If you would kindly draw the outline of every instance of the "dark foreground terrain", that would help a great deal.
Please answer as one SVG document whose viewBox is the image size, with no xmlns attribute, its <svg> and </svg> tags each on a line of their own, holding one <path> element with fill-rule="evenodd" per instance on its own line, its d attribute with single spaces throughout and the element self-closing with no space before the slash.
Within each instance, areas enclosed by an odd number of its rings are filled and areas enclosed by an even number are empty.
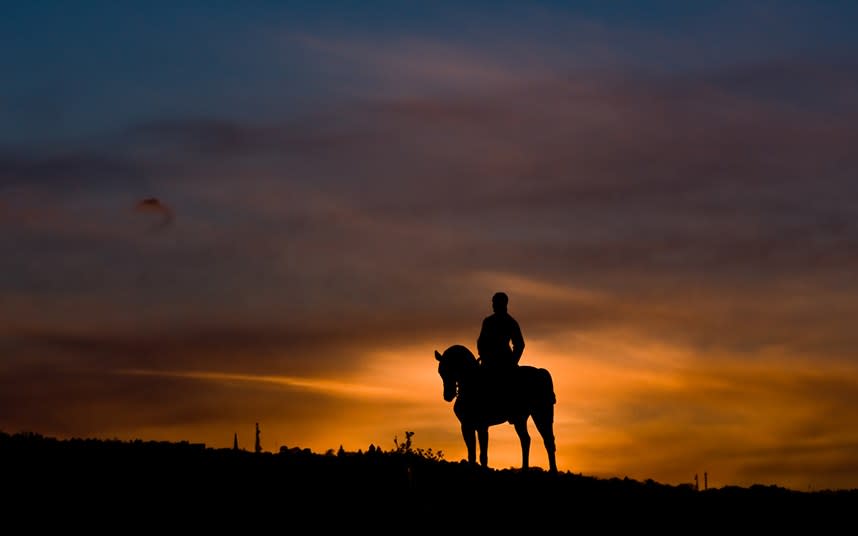
<svg viewBox="0 0 858 536">
<path fill-rule="evenodd" d="M 57 440 L 34 434 L 0 434 L 0 479 L 3 523 L 40 533 L 55 529 L 93 533 L 196 533 L 202 531 L 289 534 L 371 531 L 375 534 L 424 534 L 440 531 L 454 535 L 470 529 L 512 531 L 551 530 L 551 534 L 595 534 L 633 531 L 667 533 L 770 533 L 774 530 L 809 531 L 816 534 L 854 530 L 858 507 L 858 490 L 799 492 L 773 486 L 731 487 L 698 491 L 688 487 L 621 479 L 600 479 L 569 473 L 550 474 L 542 470 L 486 470 L 408 450 L 320 454 L 296 448 L 274 453 L 209 448 L 197 444 L 137 441 Z"/>
</svg>

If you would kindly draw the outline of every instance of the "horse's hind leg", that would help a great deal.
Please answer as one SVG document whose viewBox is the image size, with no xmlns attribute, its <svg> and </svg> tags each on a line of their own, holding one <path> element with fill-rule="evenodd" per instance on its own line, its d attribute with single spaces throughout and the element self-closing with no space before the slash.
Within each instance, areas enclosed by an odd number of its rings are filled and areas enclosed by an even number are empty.
<svg viewBox="0 0 858 536">
<path fill-rule="evenodd" d="M 513 423 L 516 432 L 520 440 L 522 456 L 522 469 L 527 470 L 529 467 L 529 452 L 531 441 L 528 431 L 527 423 L 527 419 L 517 420 Z"/>
<path fill-rule="evenodd" d="M 477 435 L 479 440 L 480 450 L 480 462 L 481 466 L 488 467 L 488 427 L 481 427 L 477 429 Z"/>
<path fill-rule="evenodd" d="M 556 456 L 556 445 L 553 430 L 553 406 L 544 411 L 533 415 L 534 422 L 536 427 L 543 439 L 543 442 L 548 456 L 549 466 L 549 471 L 553 473 L 557 473 Z"/>
<path fill-rule="evenodd" d="M 463 424 L 461 427 L 462 435 L 467 448 L 468 456 L 468 461 L 472 464 L 476 464 L 476 442 L 475 431 L 472 427 L 467 427 Z"/>
</svg>

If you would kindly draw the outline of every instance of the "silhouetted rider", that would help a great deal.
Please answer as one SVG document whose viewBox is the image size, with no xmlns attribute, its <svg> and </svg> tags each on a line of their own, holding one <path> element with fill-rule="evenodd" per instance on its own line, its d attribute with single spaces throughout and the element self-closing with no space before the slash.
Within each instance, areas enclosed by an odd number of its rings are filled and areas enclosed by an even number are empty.
<svg viewBox="0 0 858 536">
<path fill-rule="evenodd" d="M 496 292 L 492 298 L 492 306 L 494 313 L 483 320 L 482 327 L 477 342 L 477 348 L 481 364 L 487 369 L 502 374 L 515 368 L 518 364 L 524 350 L 525 344 L 518 322 L 507 312 L 508 296 L 503 292 Z"/>
</svg>

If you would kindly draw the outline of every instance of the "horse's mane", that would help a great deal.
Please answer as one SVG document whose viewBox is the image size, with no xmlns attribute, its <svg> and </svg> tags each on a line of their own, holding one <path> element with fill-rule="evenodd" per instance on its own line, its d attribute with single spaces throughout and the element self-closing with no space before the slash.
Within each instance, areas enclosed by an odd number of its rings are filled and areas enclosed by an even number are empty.
<svg viewBox="0 0 858 536">
<path fill-rule="evenodd" d="M 465 366 L 472 368 L 476 368 L 478 365 L 478 361 L 472 352 L 466 347 L 462 345 L 453 345 L 446 350 L 444 354 L 447 358 L 458 362 Z"/>
</svg>

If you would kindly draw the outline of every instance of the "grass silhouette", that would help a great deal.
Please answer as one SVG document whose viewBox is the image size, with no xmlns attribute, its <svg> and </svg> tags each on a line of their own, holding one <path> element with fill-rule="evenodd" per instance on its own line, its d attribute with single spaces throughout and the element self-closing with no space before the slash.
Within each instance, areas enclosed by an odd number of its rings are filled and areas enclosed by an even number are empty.
<svg viewBox="0 0 858 536">
<path fill-rule="evenodd" d="M 443 453 L 414 448 L 411 431 L 389 451 L 371 445 L 366 451 L 349 452 L 342 449 L 318 453 L 296 447 L 282 447 L 279 453 L 210 448 L 195 443 L 82 439 L 59 440 L 32 433 L 0 434 L 0 470 L 3 477 L 4 510 L 40 522 L 43 529 L 54 522 L 59 529 L 81 528 L 91 533 L 133 527 L 141 531 L 195 531 L 232 527 L 257 530 L 294 528 L 302 533 L 368 529 L 381 533 L 437 530 L 540 528 L 591 533 L 654 529 L 664 532 L 692 532 L 695 527 L 721 531 L 771 530 L 779 526 L 792 530 L 805 523 L 818 532 L 851 521 L 858 506 L 858 490 L 798 492 L 775 486 L 728 487 L 698 491 L 687 485 L 674 486 L 625 478 L 601 479 L 568 472 L 550 473 L 539 468 L 494 470 L 443 460 Z"/>
</svg>

